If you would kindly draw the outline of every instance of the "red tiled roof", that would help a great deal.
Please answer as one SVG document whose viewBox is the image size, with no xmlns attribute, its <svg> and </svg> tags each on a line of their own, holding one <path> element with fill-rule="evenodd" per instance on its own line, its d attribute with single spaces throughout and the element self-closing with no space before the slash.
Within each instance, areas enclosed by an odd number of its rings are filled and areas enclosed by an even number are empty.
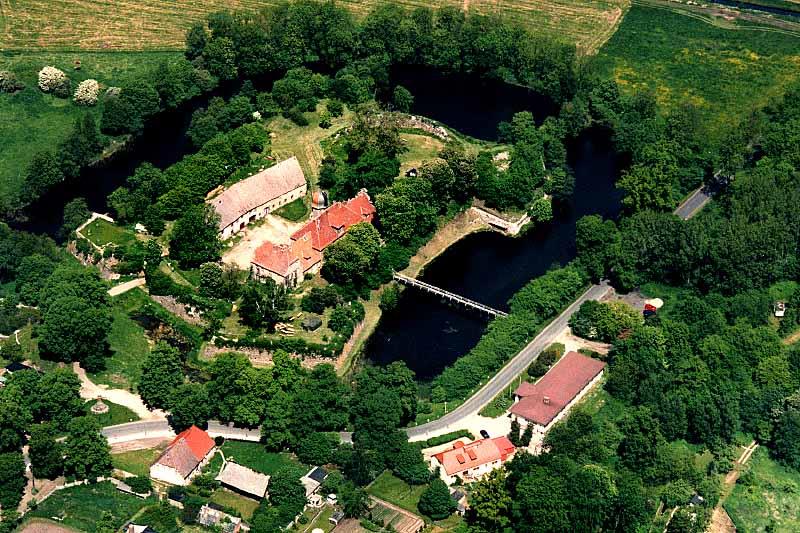
<svg viewBox="0 0 800 533">
<path fill-rule="evenodd" d="M 349 227 L 360 222 L 369 221 L 371 222 L 375 212 L 375 208 L 365 190 L 362 190 L 353 198 L 345 202 L 337 202 L 333 204 L 291 236 L 292 240 L 299 240 L 305 236 L 310 241 L 313 248 L 320 252 L 343 235 Z"/>
<path fill-rule="evenodd" d="M 257 265 L 262 267 L 282 276 L 286 276 L 289 271 L 289 267 L 295 262 L 299 260 L 293 252 L 291 245 L 285 244 L 274 244 L 268 241 L 257 248 L 252 262 Z"/>
<path fill-rule="evenodd" d="M 503 462 L 514 453 L 515 448 L 508 438 L 504 436 L 496 438 L 479 440 L 465 445 L 459 441 L 453 444 L 453 448 L 434 455 L 449 476 L 451 475 L 499 460 Z"/>
<path fill-rule="evenodd" d="M 606 367 L 604 362 L 583 355 L 576 352 L 569 352 L 563 357 L 535 384 L 528 386 L 520 386 L 515 393 L 523 398 L 513 405 L 510 412 L 535 423 L 546 426 Z"/>
<path fill-rule="evenodd" d="M 184 477 L 189 475 L 214 447 L 214 442 L 206 432 L 193 425 L 190 428 L 178 434 L 161 455 L 156 462 L 162 465 L 175 469 Z"/>
</svg>

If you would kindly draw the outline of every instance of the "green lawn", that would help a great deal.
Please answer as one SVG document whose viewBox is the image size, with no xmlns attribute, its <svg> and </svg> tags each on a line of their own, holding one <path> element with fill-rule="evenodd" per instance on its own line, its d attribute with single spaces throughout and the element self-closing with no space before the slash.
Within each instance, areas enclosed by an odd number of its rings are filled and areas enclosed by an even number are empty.
<svg viewBox="0 0 800 533">
<path fill-rule="evenodd" d="M 89 377 L 96 383 L 108 385 L 113 388 L 122 388 L 133 390 L 141 378 L 141 367 L 149 352 L 149 346 L 144 334 L 144 329 L 127 315 L 125 303 L 116 298 L 112 301 L 116 304 L 112 310 L 113 322 L 109 335 L 109 339 L 112 355 L 106 359 L 106 369 Z M 128 295 L 137 291 L 129 291 Z"/>
<path fill-rule="evenodd" d="M 162 59 L 179 56 L 179 52 L 150 52 L 146 53 L 104 52 L 36 52 L 0 53 L 0 70 L 12 70 L 27 85 L 26 89 L 15 94 L 0 93 L 0 189 L 0 199 L 10 200 L 19 194 L 27 167 L 36 152 L 43 150 L 54 150 L 71 132 L 75 120 L 87 113 L 92 113 L 99 122 L 102 107 L 86 108 L 75 105 L 71 99 L 61 99 L 41 92 L 37 86 L 38 71 L 47 64 L 61 69 L 71 78 L 74 89 L 80 81 L 91 78 L 97 79 L 103 86 L 120 85 L 152 68 Z M 75 72 L 73 65 L 75 60 L 81 60 L 82 69 Z M 4 25 L 0 15 L 0 31 Z"/>
<path fill-rule="evenodd" d="M 136 240 L 135 234 L 131 231 L 102 219 L 98 218 L 86 226 L 81 232 L 84 236 L 98 246 L 104 246 L 108 244 L 114 244 L 123 247 L 130 245 Z"/>
<path fill-rule="evenodd" d="M 444 143 L 436 137 L 421 134 L 405 133 L 400 134 L 407 151 L 403 152 L 399 157 L 401 164 L 401 174 L 411 168 L 418 168 L 422 163 L 436 158 L 440 150 L 444 147 Z"/>
<path fill-rule="evenodd" d="M 367 488 L 367 492 L 372 495 L 418 515 L 419 513 L 417 506 L 421 495 L 428 485 L 412 486 L 394 476 L 391 472 L 387 470 L 377 477 Z"/>
<path fill-rule="evenodd" d="M 112 513 L 115 528 L 120 527 L 139 510 L 152 503 L 152 499 L 143 500 L 137 497 L 120 493 L 109 481 L 97 484 L 78 486 L 56 492 L 39 505 L 37 509 L 26 516 L 44 518 L 63 517 L 62 523 L 66 526 L 90 533 L 96 532 L 100 515 L 105 512 Z"/>
<path fill-rule="evenodd" d="M 267 452 L 262 444 L 254 442 L 236 441 L 227 440 L 222 446 L 222 450 L 225 455 L 226 459 L 230 460 L 259 472 L 269 475 L 273 475 L 278 471 L 286 467 L 293 467 L 304 474 L 309 469 L 302 465 L 288 453 L 279 453 Z"/>
<path fill-rule="evenodd" d="M 90 409 L 97 401 L 91 400 L 85 403 L 86 413 L 96 419 L 102 427 L 126 423 L 139 420 L 139 417 L 132 411 L 126 407 L 104 400 L 104 403 L 110 408 L 107 413 L 96 415 L 91 413 Z"/>
<path fill-rule="evenodd" d="M 165 448 L 161 446 L 156 448 L 112 454 L 112 461 L 115 468 L 126 471 L 139 476 L 149 476 L 149 469 L 151 464 L 157 459 Z"/>
<path fill-rule="evenodd" d="M 597 61 L 601 71 L 617 80 L 625 91 L 630 93 L 644 89 L 652 90 L 661 104 L 668 109 L 675 109 L 687 101 L 698 106 L 712 140 L 717 140 L 753 109 L 782 94 L 786 86 L 800 77 L 800 37 L 769 31 L 762 31 L 747 22 L 732 23 L 718 18 L 712 20 L 696 13 L 691 16 L 666 9 L 633 5 L 616 32 L 600 51 Z"/>
<path fill-rule="evenodd" d="M 304 198 L 299 198 L 276 210 L 274 213 L 275 214 L 293 222 L 297 222 L 306 218 L 309 212 L 309 209 Z"/>
<path fill-rule="evenodd" d="M 224 489 L 219 489 L 212 494 L 211 501 L 225 507 L 236 509 L 245 520 L 250 520 L 254 512 L 259 506 L 259 502 L 253 499 L 248 498 Z"/>
<path fill-rule="evenodd" d="M 748 465 L 753 473 L 753 481 L 751 485 L 745 485 L 746 476 L 738 481 L 733 491 L 724 504 L 725 508 L 739 531 L 754 532 L 763 532 L 771 524 L 776 532 L 793 532 L 800 531 L 800 498 L 797 493 L 800 486 L 800 472 L 784 467 L 770 458 L 767 450 L 762 445 L 754 453 Z"/>
</svg>

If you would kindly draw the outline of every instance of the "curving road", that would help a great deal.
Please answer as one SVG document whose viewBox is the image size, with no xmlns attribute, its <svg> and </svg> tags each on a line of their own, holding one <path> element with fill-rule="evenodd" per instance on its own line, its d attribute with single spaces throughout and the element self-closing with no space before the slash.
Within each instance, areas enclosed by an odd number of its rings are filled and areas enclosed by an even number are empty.
<svg viewBox="0 0 800 533">
<path fill-rule="evenodd" d="M 451 431 L 462 429 L 458 423 L 463 419 L 477 413 L 515 380 L 517 376 L 533 362 L 541 351 L 554 341 L 562 331 L 568 327 L 568 320 L 583 302 L 589 300 L 598 300 L 604 297 L 611 289 L 606 281 L 598 285 L 593 285 L 549 324 L 523 349 L 480 389 L 457 408 L 438 419 L 425 424 L 404 429 L 410 440 L 422 440 Z M 153 421 L 142 421 L 103 428 L 102 432 L 108 439 L 111 444 L 155 437 L 168 438 L 175 435 L 165 419 Z M 674 214 L 684 220 L 690 219 L 711 200 L 712 193 L 701 187 L 688 197 L 675 209 Z M 238 440 L 258 441 L 260 436 L 259 428 L 252 429 L 238 428 L 210 420 L 208 431 L 211 436 L 221 436 Z M 353 442 L 351 433 L 341 431 L 340 436 L 343 442 Z"/>
<path fill-rule="evenodd" d="M 606 281 L 598 285 L 593 285 L 552 321 L 523 349 L 480 389 L 462 404 L 450 412 L 438 419 L 428 423 L 405 429 L 410 440 L 420 440 L 462 428 L 457 425 L 463 418 L 477 413 L 507 387 L 538 357 L 539 353 L 553 342 L 568 326 L 568 320 L 584 301 L 591 300 L 598 300 L 607 295 L 611 289 Z"/>
</svg>

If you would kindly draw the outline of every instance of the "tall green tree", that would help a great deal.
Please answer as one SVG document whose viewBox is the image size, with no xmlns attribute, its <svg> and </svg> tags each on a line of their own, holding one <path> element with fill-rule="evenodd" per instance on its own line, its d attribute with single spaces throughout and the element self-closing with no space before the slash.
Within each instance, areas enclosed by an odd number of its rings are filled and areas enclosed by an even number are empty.
<svg viewBox="0 0 800 533">
<path fill-rule="evenodd" d="M 66 475 L 78 479 L 87 479 L 91 480 L 101 477 L 110 475 L 113 469 L 109 446 L 107 440 L 100 432 L 100 427 L 96 420 L 90 417 L 79 417 L 71 421 L 68 426 L 68 433 L 64 447 L 64 469 Z"/>
<path fill-rule="evenodd" d="M 204 204 L 189 207 L 180 218 L 176 221 L 170 242 L 170 256 L 177 260 L 184 268 L 196 267 L 207 262 L 214 262 L 219 260 L 222 246 L 219 237 L 219 218 L 211 207 Z"/>
<path fill-rule="evenodd" d="M 266 278 L 262 281 L 249 280 L 242 290 L 242 299 L 239 309 L 240 316 L 244 323 L 253 327 L 262 327 L 274 332 L 274 327 L 283 317 L 290 305 L 286 286 L 277 284 L 270 278 Z"/>
<path fill-rule="evenodd" d="M 429 485 L 421 495 L 418 505 L 419 511 L 435 520 L 441 520 L 448 517 L 454 512 L 456 505 L 451 497 L 447 485 L 440 479 L 436 477 Z"/>
<path fill-rule="evenodd" d="M 145 404 L 151 408 L 168 408 L 176 388 L 183 383 L 184 379 L 182 364 L 180 353 L 177 349 L 162 342 L 153 348 L 142 366 L 142 374 L 138 389 L 140 395 Z"/>
<path fill-rule="evenodd" d="M 57 429 L 54 425 L 46 423 L 32 426 L 30 430 L 29 453 L 33 475 L 37 478 L 55 479 L 63 473 L 63 444 L 57 440 L 59 435 Z"/>
<path fill-rule="evenodd" d="M 9 452 L 7 453 L 0 453 L 0 505 L 5 509 L 15 509 L 21 500 L 23 494 L 23 490 L 27 482 L 25 475 L 25 467 L 22 452 Z"/>
<path fill-rule="evenodd" d="M 212 408 L 206 388 L 203 384 L 195 383 L 186 383 L 175 388 L 168 406 L 170 411 L 169 418 L 170 425 L 176 433 L 184 430 L 192 426 L 204 427 L 212 415 Z"/>
</svg>

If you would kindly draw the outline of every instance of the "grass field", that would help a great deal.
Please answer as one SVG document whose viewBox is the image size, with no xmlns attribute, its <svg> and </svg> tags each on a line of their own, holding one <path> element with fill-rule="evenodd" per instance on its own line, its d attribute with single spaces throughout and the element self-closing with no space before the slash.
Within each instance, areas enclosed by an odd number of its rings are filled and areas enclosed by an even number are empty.
<svg viewBox="0 0 800 533">
<path fill-rule="evenodd" d="M 155 448 L 112 454 L 112 463 L 115 468 L 140 476 L 149 476 L 149 468 L 164 450 L 165 446 Z"/>
<path fill-rule="evenodd" d="M 96 245 L 101 247 L 110 244 L 114 244 L 123 247 L 133 243 L 136 239 L 135 234 L 131 231 L 111 223 L 105 220 L 99 218 L 96 219 L 81 230 L 82 234 Z"/>
<path fill-rule="evenodd" d="M 44 518 L 59 517 L 63 518 L 63 525 L 85 532 L 92 533 L 96 532 L 101 512 L 108 512 L 112 515 L 115 528 L 119 528 L 140 509 L 152 503 L 151 499 L 143 500 L 133 496 L 124 494 L 116 490 L 110 482 L 103 482 L 97 484 L 78 486 L 56 492 L 39 505 L 37 509 L 29 513 L 28 516 Z"/>
<path fill-rule="evenodd" d="M 295 222 L 303 220 L 309 214 L 309 208 L 306 203 L 304 198 L 299 198 L 274 211 L 274 214 L 282 217 L 288 220 Z"/>
<path fill-rule="evenodd" d="M 276 5 L 281 0 L 228 0 L 222 4 L 213 0 L 96 0 L 0 0 L 0 49 L 13 50 L 39 48 L 81 50 L 174 50 L 183 47 L 185 30 L 194 22 L 202 20 L 208 12 L 224 9 L 257 10 L 265 6 Z M 395 2 L 408 8 L 452 6 L 472 9 L 482 13 L 499 13 L 532 29 L 576 43 L 582 51 L 596 50 L 612 33 L 629 0 L 399 0 Z M 358 17 L 363 17 L 384 0 L 338 0 L 338 4 L 347 8 Z"/>
<path fill-rule="evenodd" d="M 800 486 L 800 472 L 786 468 L 771 459 L 766 449 L 762 446 L 757 449 L 749 462 L 749 467 L 755 476 L 752 485 L 746 485 L 739 481 L 725 503 L 725 508 L 739 531 L 754 532 L 763 532 L 770 524 L 775 528 L 771 531 L 786 533 L 800 531 L 800 500 L 797 493 Z"/>
<path fill-rule="evenodd" d="M 267 452 L 262 444 L 254 442 L 238 441 L 232 441 L 228 440 L 222 445 L 222 450 L 225 455 L 226 459 L 230 460 L 259 472 L 269 475 L 273 475 L 278 471 L 286 467 L 292 467 L 296 468 L 304 474 L 309 470 L 295 460 L 289 453 L 277 453 Z"/>
<path fill-rule="evenodd" d="M 224 489 L 219 489 L 212 494 L 211 501 L 225 507 L 229 507 L 237 510 L 245 520 L 250 520 L 253 514 L 259 505 L 258 501 L 240 495 Z"/>
<path fill-rule="evenodd" d="M 614 78 L 627 91 L 646 89 L 652 90 L 661 104 L 668 109 L 676 108 L 686 101 L 698 106 L 712 136 L 718 137 L 735 125 L 754 108 L 759 107 L 780 94 L 789 83 L 800 78 L 800 37 L 760 29 L 748 23 L 724 21 L 727 27 L 718 27 L 719 22 L 694 14 L 690 16 L 666 9 L 633 5 L 618 30 L 600 51 L 598 61 L 601 70 Z"/>
<path fill-rule="evenodd" d="M 0 70 L 12 70 L 27 85 L 26 89 L 14 94 L 0 93 L 0 190 L 0 198 L 15 197 L 19 194 L 22 181 L 28 165 L 36 152 L 45 149 L 54 150 L 70 133 L 76 120 L 86 113 L 92 113 L 99 122 L 100 107 L 89 108 L 77 106 L 69 99 L 61 99 L 41 92 L 37 86 L 38 71 L 47 64 L 64 70 L 73 82 L 73 88 L 81 81 L 91 78 L 97 79 L 103 86 L 120 85 L 126 80 L 152 68 L 161 60 L 178 56 L 176 52 L 160 53 L 47 52 L 33 51 L 21 53 L 11 53 L 7 51 L 7 44 L 3 42 L 0 46 Z M 0 34 L 13 22 L 13 18 L 5 18 L 11 9 L 8 0 L 0 0 Z M 72 64 L 79 59 L 82 65 L 81 70 L 75 71 Z M 64 22 L 76 26 L 75 21 L 64 17 Z"/>
<path fill-rule="evenodd" d="M 96 383 L 108 385 L 112 388 L 122 388 L 133 390 L 141 376 L 141 367 L 149 352 L 149 346 L 142 327 L 130 318 L 121 305 L 115 305 L 112 311 L 113 322 L 109 335 L 109 339 L 112 355 L 106 359 L 106 369 L 89 377 Z M 118 303 L 115 298 L 114 303 Z"/>
<path fill-rule="evenodd" d="M 417 506 L 421 495 L 428 485 L 411 486 L 395 476 L 387 470 L 377 477 L 373 483 L 368 486 L 367 492 L 372 495 L 418 515 L 419 513 Z"/>
<path fill-rule="evenodd" d="M 103 427 L 131 422 L 139 420 L 139 417 L 132 411 L 126 407 L 104 400 L 104 403 L 110 408 L 107 413 L 96 415 L 91 413 L 90 409 L 97 401 L 91 400 L 85 403 L 85 408 L 88 415 L 93 417 Z"/>
</svg>

